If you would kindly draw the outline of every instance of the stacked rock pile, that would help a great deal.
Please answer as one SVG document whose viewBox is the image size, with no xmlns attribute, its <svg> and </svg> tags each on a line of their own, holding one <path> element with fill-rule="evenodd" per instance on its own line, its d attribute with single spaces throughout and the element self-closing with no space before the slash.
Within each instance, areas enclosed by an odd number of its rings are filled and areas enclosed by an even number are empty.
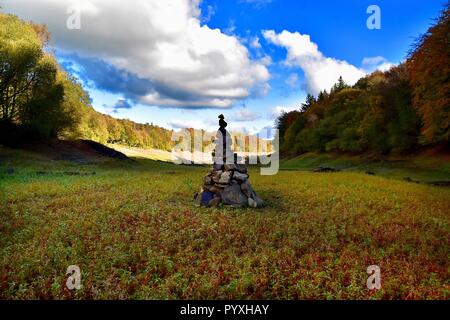
<svg viewBox="0 0 450 320">
<path fill-rule="evenodd" d="M 243 161 L 231 149 L 232 142 L 229 133 L 225 130 L 226 124 L 221 114 L 219 123 L 220 127 L 217 133 L 215 141 L 215 149 L 213 153 L 213 166 L 212 170 L 208 175 L 204 177 L 203 186 L 201 193 L 201 205 L 208 207 L 215 207 L 222 204 L 233 207 L 250 207 L 255 208 L 263 206 L 263 201 L 257 196 L 250 183 L 247 167 Z"/>
</svg>

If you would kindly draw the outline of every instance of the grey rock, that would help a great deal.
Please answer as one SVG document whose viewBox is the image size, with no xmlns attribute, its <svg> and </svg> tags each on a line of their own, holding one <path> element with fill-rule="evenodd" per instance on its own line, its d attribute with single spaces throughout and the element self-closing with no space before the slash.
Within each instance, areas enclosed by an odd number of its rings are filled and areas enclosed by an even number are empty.
<svg viewBox="0 0 450 320">
<path fill-rule="evenodd" d="M 204 184 L 207 185 L 211 185 L 212 183 L 212 178 L 210 176 L 206 176 L 204 179 Z"/>
<path fill-rule="evenodd" d="M 218 182 L 220 184 L 225 184 L 225 185 L 230 183 L 232 172 L 228 171 L 222 173 L 220 178 Z"/>
<path fill-rule="evenodd" d="M 214 186 L 218 188 L 223 189 L 230 185 L 231 184 L 225 184 L 215 183 Z"/>
<path fill-rule="evenodd" d="M 218 207 L 221 203 L 222 202 L 221 198 L 217 197 L 213 198 L 208 204 L 208 207 Z"/>
<path fill-rule="evenodd" d="M 246 180 L 245 182 L 240 185 L 240 187 L 243 193 L 249 198 L 253 198 L 253 196 L 255 193 L 249 181 L 250 180 Z"/>
<path fill-rule="evenodd" d="M 224 170 L 227 171 L 232 171 L 237 169 L 237 165 L 235 164 L 225 164 L 224 166 Z"/>
<path fill-rule="evenodd" d="M 233 178 L 237 180 L 237 181 L 242 183 L 243 182 L 247 181 L 249 177 L 247 174 L 243 174 L 239 172 L 235 171 L 237 172 L 234 172 Z"/>
<path fill-rule="evenodd" d="M 255 201 L 257 209 L 258 208 L 260 208 L 264 206 L 264 203 L 262 199 L 260 198 L 255 194 L 254 195 L 253 200 Z"/>
<path fill-rule="evenodd" d="M 256 204 L 256 207 L 260 208 L 264 206 L 264 203 L 262 199 L 258 197 L 256 193 L 252 187 L 248 179 L 245 182 L 240 185 L 242 191 L 248 198 L 253 200 Z"/>
<path fill-rule="evenodd" d="M 257 208 L 257 202 L 251 198 L 248 198 L 248 203 L 249 207 L 253 208 Z"/>
<path fill-rule="evenodd" d="M 241 172 L 239 173 L 247 174 L 248 170 L 247 171 L 247 166 L 244 164 L 237 164 L 236 167 L 236 171 Z"/>
<path fill-rule="evenodd" d="M 215 194 L 221 193 L 226 186 L 217 185 L 217 184 L 209 188 L 209 191 Z"/>
<path fill-rule="evenodd" d="M 245 196 L 241 190 L 240 186 L 238 185 L 232 185 L 227 187 L 223 190 L 221 195 L 223 203 L 227 205 L 231 205 L 237 207 L 244 207 L 248 205 L 248 197 Z"/>
<path fill-rule="evenodd" d="M 214 171 L 212 175 L 212 179 L 215 183 L 219 183 L 220 179 L 221 179 L 222 171 L 216 171 L 215 172 Z"/>
<path fill-rule="evenodd" d="M 204 191 L 208 191 L 214 193 L 214 191 L 212 190 L 214 187 L 214 185 L 205 185 L 207 184 L 203 185 L 203 189 Z"/>
</svg>

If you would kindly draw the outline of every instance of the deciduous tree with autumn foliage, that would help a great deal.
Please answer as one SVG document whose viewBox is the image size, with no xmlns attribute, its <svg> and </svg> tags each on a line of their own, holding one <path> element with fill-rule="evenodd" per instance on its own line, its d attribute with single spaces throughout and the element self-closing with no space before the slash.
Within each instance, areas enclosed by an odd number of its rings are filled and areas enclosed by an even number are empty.
<svg viewBox="0 0 450 320">
<path fill-rule="evenodd" d="M 407 64 L 412 88 L 413 98 L 413 104 L 423 121 L 422 132 L 426 143 L 434 143 L 450 140 L 450 7 L 450 2 L 442 12 L 435 25 L 430 28 L 427 33 L 420 37 L 409 57 Z"/>
<path fill-rule="evenodd" d="M 316 99 L 310 95 L 299 110 L 284 114 L 277 120 L 277 126 L 280 131 L 282 152 L 286 155 L 292 155 L 314 151 L 320 152 L 339 151 L 356 153 L 373 152 L 383 153 L 396 152 L 411 152 L 422 146 L 450 142 L 450 33 L 449 4 L 447 4 L 434 25 L 418 40 L 408 58 L 405 62 L 385 72 L 377 71 L 361 79 L 353 86 L 349 86 L 340 78 L 330 92 L 322 91 Z"/>
</svg>

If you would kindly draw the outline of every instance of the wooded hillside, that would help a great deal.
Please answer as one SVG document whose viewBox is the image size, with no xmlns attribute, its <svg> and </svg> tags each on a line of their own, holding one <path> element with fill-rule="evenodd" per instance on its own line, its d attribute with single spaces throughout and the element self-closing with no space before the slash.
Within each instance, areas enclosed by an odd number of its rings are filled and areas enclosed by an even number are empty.
<svg viewBox="0 0 450 320">
<path fill-rule="evenodd" d="M 450 29 L 449 6 L 448 3 L 434 25 L 415 44 L 406 61 L 386 72 L 377 71 L 361 79 L 353 86 L 349 86 L 340 78 L 336 85 L 329 92 L 323 91 L 316 97 L 309 95 L 299 110 L 283 114 L 277 121 L 277 126 L 280 131 L 282 153 L 286 155 L 293 155 L 311 151 L 318 152 L 339 151 L 356 153 L 373 152 L 381 153 L 398 152 L 410 152 L 422 146 L 441 143 L 449 143 L 450 139 Z"/>
</svg>

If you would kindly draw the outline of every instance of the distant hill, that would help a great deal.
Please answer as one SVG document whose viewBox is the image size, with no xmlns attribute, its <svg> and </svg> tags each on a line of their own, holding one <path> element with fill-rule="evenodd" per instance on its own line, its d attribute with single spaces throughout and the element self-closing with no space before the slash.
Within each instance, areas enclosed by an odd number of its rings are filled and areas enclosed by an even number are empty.
<svg viewBox="0 0 450 320">
<path fill-rule="evenodd" d="M 125 119 L 116 119 L 108 115 L 103 114 L 96 111 L 91 107 L 84 107 L 83 117 L 78 126 L 76 131 L 69 133 L 69 137 L 73 135 L 78 138 L 92 140 L 107 145 L 113 145 L 150 150 L 153 149 L 165 151 L 172 151 L 177 142 L 172 141 L 173 130 L 169 130 L 152 124 L 141 124 Z M 235 144 L 235 151 L 240 152 L 249 152 L 249 140 L 252 136 L 256 142 L 256 148 L 261 152 L 269 152 L 271 149 L 271 142 L 240 132 L 231 132 L 232 135 L 241 142 Z M 195 146 L 194 135 L 198 134 L 202 136 L 202 148 L 206 148 L 211 142 L 216 132 L 208 132 L 204 130 L 190 128 L 185 130 L 190 134 L 192 139 L 191 144 L 192 151 L 194 151 L 194 147 L 200 148 L 200 146 Z"/>
<path fill-rule="evenodd" d="M 171 139 L 173 131 L 151 124 L 141 124 L 125 119 L 116 119 L 108 115 L 103 114 L 96 111 L 91 106 L 85 106 L 82 118 L 75 131 L 69 133 L 68 137 L 74 136 L 78 138 L 91 140 L 99 142 L 103 144 L 116 144 L 145 149 L 156 149 L 170 151 L 173 147 L 173 143 Z"/>
</svg>

